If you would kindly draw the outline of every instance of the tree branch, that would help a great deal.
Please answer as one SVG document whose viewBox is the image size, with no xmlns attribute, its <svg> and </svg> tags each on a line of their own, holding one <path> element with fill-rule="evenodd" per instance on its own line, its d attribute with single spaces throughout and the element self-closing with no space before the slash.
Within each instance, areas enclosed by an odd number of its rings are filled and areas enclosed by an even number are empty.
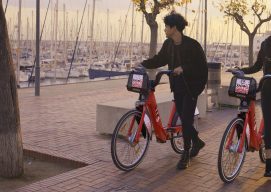
<svg viewBox="0 0 271 192">
<path fill-rule="evenodd" d="M 175 3 L 175 0 L 170 0 L 166 1 L 162 3 L 160 3 L 160 7 L 166 7 Z"/>
<path fill-rule="evenodd" d="M 260 22 L 262 21 L 261 16 L 264 10 L 264 9 L 262 6 L 261 9 L 260 13 L 258 13 L 254 5 L 253 4 L 252 9 L 254 13 L 257 17 Z"/>
<path fill-rule="evenodd" d="M 153 0 L 155 5 L 160 6 L 160 2 L 156 1 L 158 0 Z"/>
<path fill-rule="evenodd" d="M 140 0 L 140 6 L 139 4 L 141 11 L 142 9 L 143 14 L 145 15 L 149 14 L 146 12 L 146 8 L 144 0 Z"/>
<path fill-rule="evenodd" d="M 257 31 L 263 23 L 267 22 L 271 20 L 271 13 L 267 18 L 258 20 L 260 21 L 255 27 L 252 33 L 256 34 Z"/>
<path fill-rule="evenodd" d="M 241 30 L 242 30 L 249 35 L 250 33 L 250 31 L 248 27 L 244 21 L 242 16 L 240 14 L 236 13 L 232 13 L 228 11 L 224 11 L 225 14 L 235 19 L 236 23 L 240 26 Z"/>
<path fill-rule="evenodd" d="M 153 0 L 154 2 L 153 12 L 152 12 L 155 17 L 156 17 L 156 14 L 157 16 L 160 12 L 161 5 L 157 0 Z"/>
</svg>

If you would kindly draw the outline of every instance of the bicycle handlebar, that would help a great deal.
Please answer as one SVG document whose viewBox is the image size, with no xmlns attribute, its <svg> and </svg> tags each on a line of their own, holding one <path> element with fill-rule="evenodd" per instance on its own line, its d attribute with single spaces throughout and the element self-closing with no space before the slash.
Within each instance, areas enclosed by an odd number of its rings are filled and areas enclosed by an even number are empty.
<svg viewBox="0 0 271 192">
<path fill-rule="evenodd" d="M 167 75 L 169 76 L 173 71 L 171 70 L 161 70 L 163 71 L 159 71 L 156 75 L 155 81 L 154 79 L 152 86 L 153 86 L 153 88 L 157 86 L 158 85 L 160 81 L 162 76 L 166 74 Z"/>
<path fill-rule="evenodd" d="M 158 85 L 160 81 L 162 76 L 165 74 L 169 76 L 172 72 L 173 74 L 173 71 L 171 70 L 163 70 L 159 71 L 156 75 L 156 76 L 155 80 L 151 80 L 151 86 L 154 88 Z M 146 70 L 146 68 L 144 66 L 140 65 L 134 70 L 141 72 L 145 72 Z"/>
<path fill-rule="evenodd" d="M 244 77 L 244 72 L 238 69 L 227 69 L 226 72 L 230 72 L 235 76 L 240 77 Z"/>
</svg>

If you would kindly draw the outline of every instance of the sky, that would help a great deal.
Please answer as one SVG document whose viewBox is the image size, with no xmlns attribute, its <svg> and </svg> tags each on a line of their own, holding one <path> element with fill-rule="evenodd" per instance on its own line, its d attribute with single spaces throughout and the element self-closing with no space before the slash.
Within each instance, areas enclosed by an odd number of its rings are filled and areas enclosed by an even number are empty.
<svg viewBox="0 0 271 192">
<path fill-rule="evenodd" d="M 96 6 L 94 30 L 94 39 L 99 40 L 105 40 L 116 41 L 120 39 L 121 32 L 123 30 L 122 41 L 131 41 L 132 21 L 132 6 L 130 0 L 96 0 Z M 234 44 L 247 44 L 247 38 L 246 34 L 242 33 L 237 25 L 230 22 L 230 25 L 225 24 L 225 19 L 222 13 L 219 12 L 218 8 L 214 6 L 220 0 L 208 0 L 208 42 L 231 42 Z M 68 15 L 68 29 L 70 38 L 74 40 L 82 15 L 86 0 L 58 0 L 59 8 L 58 25 L 60 29 L 58 29 L 60 38 L 61 38 L 61 28 L 63 28 L 63 4 L 65 4 Z M 186 34 L 201 41 L 202 41 L 202 27 L 201 23 L 202 19 L 198 17 L 199 9 L 201 13 L 203 8 L 199 8 L 201 0 L 194 0 L 188 6 L 187 19 L 189 23 L 189 26 L 186 31 Z M 34 16 L 33 23 L 35 23 L 35 12 L 36 0 L 22 0 L 22 24 L 24 37 L 26 37 L 27 19 L 28 18 L 30 31 L 32 31 L 32 11 Z M 10 33 L 15 33 L 15 28 L 14 27 L 17 23 L 17 16 L 19 0 L 9 0 L 9 3 L 6 15 L 9 24 L 9 29 Z M 85 14 L 83 22 L 81 38 L 86 40 L 90 26 L 87 21 L 88 15 L 88 7 L 90 10 L 89 18 L 91 18 L 92 4 L 94 0 L 88 0 Z M 135 12 L 134 33 L 134 40 L 139 42 L 141 38 L 142 14 L 139 12 Z M 165 38 L 164 31 L 164 25 L 162 19 L 168 12 L 164 11 L 159 14 L 157 20 L 159 25 L 158 40 L 161 43 Z M 52 7 L 50 9 L 45 27 L 45 39 L 51 39 L 50 33 L 52 22 L 51 18 L 55 18 L 51 11 Z M 44 21 L 45 13 L 49 0 L 41 0 L 41 21 Z M 143 42 L 149 42 L 150 34 L 149 27 L 144 23 L 143 31 L 144 29 Z M 268 24 L 261 28 L 261 32 L 271 29 Z M 184 8 L 176 8 L 177 11 L 184 15 Z M 254 18 L 252 17 L 246 18 L 253 22 Z M 5 7 L 6 1 L 7 0 L 2 0 Z M 57 0 L 51 0 L 54 5 Z M 270 4 L 271 4 L 271 0 L 266 0 Z"/>
</svg>

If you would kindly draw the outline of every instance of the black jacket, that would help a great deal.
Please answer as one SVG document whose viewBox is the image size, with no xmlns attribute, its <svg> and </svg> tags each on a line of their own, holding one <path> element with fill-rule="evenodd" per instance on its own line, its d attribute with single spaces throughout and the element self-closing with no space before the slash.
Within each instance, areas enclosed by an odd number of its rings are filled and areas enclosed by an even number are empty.
<svg viewBox="0 0 271 192">
<path fill-rule="evenodd" d="M 178 48 L 179 58 L 180 62 L 175 63 L 174 49 L 174 45 L 173 40 L 169 39 L 165 40 L 161 49 L 157 55 L 150 59 L 143 61 L 142 65 L 149 69 L 153 69 L 161 67 L 167 65 L 169 70 L 173 70 L 180 65 L 183 69 L 183 76 L 187 84 L 192 96 L 197 96 L 204 90 L 208 77 L 208 70 L 207 66 L 206 57 L 202 48 L 200 44 L 195 40 L 187 36 L 183 36 L 181 46 L 180 44 Z M 174 76 L 171 76 L 170 81 L 171 91 L 178 91 L 178 89 L 182 84 L 182 78 Z"/>
<path fill-rule="evenodd" d="M 241 69 L 245 74 L 250 74 L 255 73 L 259 71 L 263 68 L 263 73 L 266 74 L 271 74 L 271 36 L 270 36 L 262 42 L 260 50 L 258 54 L 257 60 L 253 66 Z"/>
</svg>

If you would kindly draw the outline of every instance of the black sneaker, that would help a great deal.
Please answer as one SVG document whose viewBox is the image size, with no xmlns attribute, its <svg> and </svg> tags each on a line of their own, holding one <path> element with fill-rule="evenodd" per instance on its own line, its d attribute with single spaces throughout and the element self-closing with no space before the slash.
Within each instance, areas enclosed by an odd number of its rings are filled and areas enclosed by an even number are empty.
<svg viewBox="0 0 271 192">
<path fill-rule="evenodd" d="M 269 172 L 265 172 L 264 177 L 271 177 L 271 171 Z"/>
<path fill-rule="evenodd" d="M 196 142 L 193 142 L 192 148 L 190 153 L 190 157 L 194 157 L 198 155 L 199 151 L 205 146 L 205 142 L 203 141 L 199 138 L 198 138 Z"/>
<path fill-rule="evenodd" d="M 185 150 L 182 155 L 180 160 L 177 165 L 177 169 L 182 170 L 187 168 L 190 164 L 190 150 Z"/>
</svg>

